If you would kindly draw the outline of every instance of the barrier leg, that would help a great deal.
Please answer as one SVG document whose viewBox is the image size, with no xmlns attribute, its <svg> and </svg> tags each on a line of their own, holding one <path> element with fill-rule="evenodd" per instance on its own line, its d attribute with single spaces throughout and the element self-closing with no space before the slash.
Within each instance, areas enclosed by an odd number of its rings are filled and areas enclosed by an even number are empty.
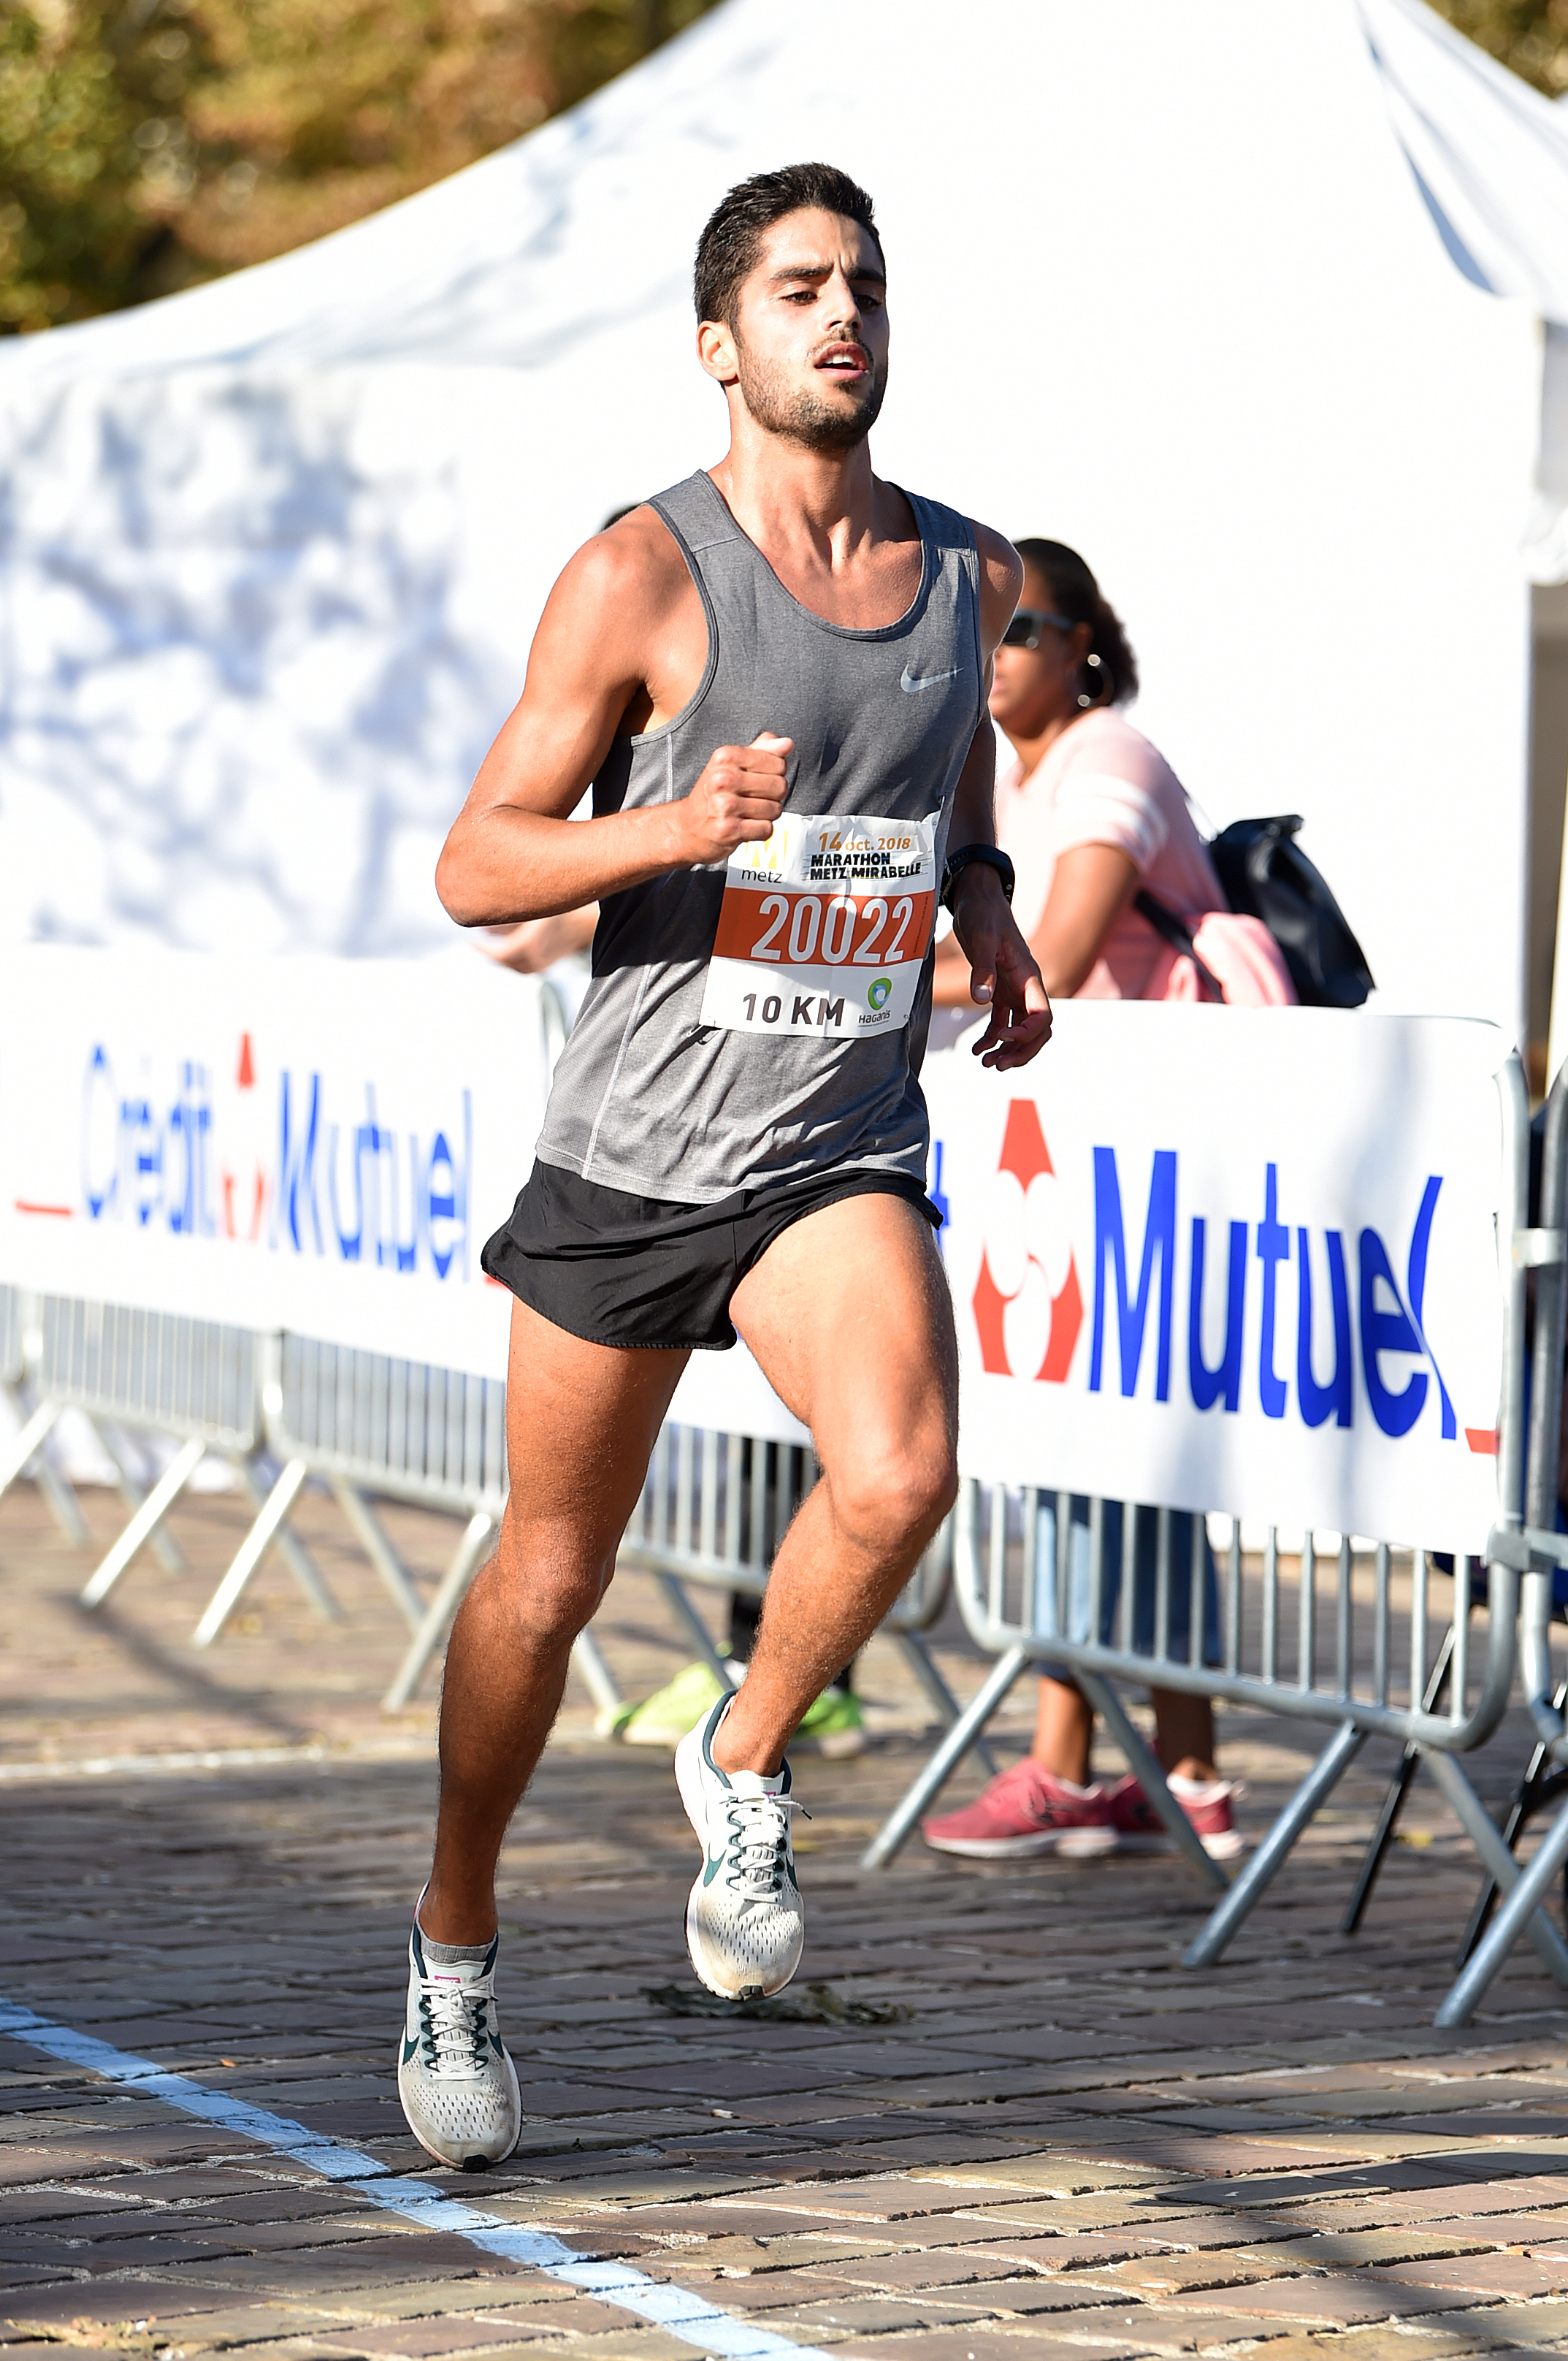
<svg viewBox="0 0 1568 2361">
<path fill-rule="evenodd" d="M 192 1636 L 195 1646 L 206 1648 L 218 1638 L 270 1544 L 278 1535 L 308 1472 L 305 1461 L 295 1459 L 285 1466 Z"/>
<path fill-rule="evenodd" d="M 1423 1759 L 1422 1749 L 1407 1744 L 1387 1795 L 1372 1838 L 1369 1842 L 1342 1922 L 1341 1932 L 1348 1937 L 1357 1931 L 1377 1880 L 1387 1851 L 1394 1837 L 1405 1800 Z M 1436 1712 L 1445 1693 L 1453 1648 L 1453 1628 L 1445 1635 L 1439 1657 L 1422 1701 L 1423 1712 Z"/>
<path fill-rule="evenodd" d="M 364 1493 L 340 1477 L 330 1478 L 332 1491 L 368 1559 L 381 1578 L 411 1632 L 418 1632 L 423 1620 L 424 1603 L 408 1570 Z"/>
<path fill-rule="evenodd" d="M 342 1621 L 344 1614 L 306 1548 L 285 1519 L 271 1536 L 308 1604 L 325 1621 Z M 260 1480 L 256 1464 L 248 1459 L 235 1462 L 244 1488 L 258 1510 L 264 1510 L 271 1498 L 271 1489 Z M 301 1486 L 295 1484 L 289 1496 L 291 1506 Z"/>
<path fill-rule="evenodd" d="M 949 1730 L 957 1724 L 962 1711 L 919 1632 L 897 1631 L 886 1634 L 894 1639 L 935 1707 L 941 1725 Z M 977 1737 L 970 1751 L 978 1756 L 989 1776 L 996 1776 L 999 1766 L 984 1737 Z"/>
<path fill-rule="evenodd" d="M 613 1714 L 624 1701 L 590 1627 L 578 1634 L 572 1650 L 572 1664 L 592 1696 L 596 1707 L 601 1714 Z"/>
<path fill-rule="evenodd" d="M 1552 1763 L 1549 1747 L 1538 1741 L 1501 1828 L 1502 1840 L 1512 1854 L 1524 1827 L 1541 1809 L 1558 1800 L 1568 1787 L 1568 1773 Z M 1488 1877 L 1483 1882 L 1454 1961 L 1456 1972 L 1464 1967 L 1486 1930 L 1498 1897 L 1496 1883 Z M 1554 1713 L 1561 1719 L 1568 1703 L 1568 1685 L 1559 1686 L 1552 1701 Z"/>
<path fill-rule="evenodd" d="M 205 1452 L 205 1444 L 197 1438 L 191 1438 L 183 1444 L 93 1573 L 81 1596 L 81 1603 L 91 1609 L 102 1603 L 145 1543 L 148 1541 L 184 1488 Z"/>
<path fill-rule="evenodd" d="M 860 1858 L 862 1870 L 884 1866 L 897 1852 L 924 1810 L 975 1742 L 1031 1660 L 1025 1649 L 1014 1648 L 1002 1656 L 969 1707 L 965 1708 Z"/>
<path fill-rule="evenodd" d="M 0 1495 L 4 1494 L 21 1475 L 60 1417 L 63 1405 L 45 1400 L 27 1415 L 19 1432 L 9 1447 L 0 1457 Z"/>
<path fill-rule="evenodd" d="M 1395 1835 L 1405 1799 L 1424 1758 L 1420 1748 L 1407 1746 L 1387 1793 L 1372 1839 L 1369 1842 L 1342 1921 L 1341 1933 L 1348 1937 L 1356 1933 L 1369 1902 L 1385 1858 Z"/>
<path fill-rule="evenodd" d="M 1520 1883 L 1519 1868 L 1474 1787 L 1454 1758 L 1435 1749 L 1427 1757 L 1427 1766 L 1497 1886 L 1507 1895 L 1515 1891 Z M 1526 1930 L 1541 1963 L 1560 1985 L 1568 1984 L 1568 1949 L 1543 1911 L 1531 1914 Z"/>
<path fill-rule="evenodd" d="M 1091 1705 L 1102 1718 L 1126 1758 L 1147 1799 L 1164 1823 L 1177 1849 L 1206 1885 L 1225 1893 L 1230 1883 L 1221 1866 L 1209 1856 L 1190 1820 L 1170 1791 L 1163 1768 L 1127 1715 L 1120 1698 L 1108 1681 L 1080 1670 L 1074 1677 Z"/>
<path fill-rule="evenodd" d="M 133 1514 L 139 1510 L 147 1498 L 146 1488 L 132 1466 L 120 1433 L 106 1422 L 92 1416 L 88 1422 L 98 1441 L 116 1468 L 116 1488 L 124 1503 Z M 165 1572 L 174 1576 L 188 1570 L 189 1560 L 172 1533 L 161 1526 L 149 1536 L 148 1544 Z"/>
<path fill-rule="evenodd" d="M 1568 1809 L 1566 1806 L 1554 1820 L 1530 1865 L 1497 1912 L 1489 1929 L 1444 2000 L 1433 2021 L 1442 2028 L 1467 2025 L 1517 1940 L 1540 1908 L 1553 1880 L 1568 1857 Z"/>
<path fill-rule="evenodd" d="M 485 1556 L 486 1545 L 496 1530 L 497 1520 L 482 1510 L 472 1516 L 452 1562 L 426 1611 L 382 1703 L 382 1710 L 389 1714 L 403 1709 L 412 1698 L 428 1663 L 441 1642 Z"/>
<path fill-rule="evenodd" d="M 37 1451 L 34 1466 L 34 1480 L 57 1525 L 68 1542 L 76 1546 L 85 1546 L 92 1538 L 74 1489 L 61 1469 L 57 1466 L 46 1444 Z M 0 1386 L 0 1391 L 13 1411 L 20 1429 L 25 1427 L 36 1411 L 31 1393 L 26 1384 Z M 0 1484 L 0 1493 L 7 1487 Z"/>
<path fill-rule="evenodd" d="M 68 1542 L 76 1546 L 84 1546 L 91 1541 L 91 1535 L 74 1488 L 66 1475 L 53 1463 L 47 1443 L 37 1454 L 35 1477 L 39 1492 L 45 1499 L 57 1525 Z"/>
<path fill-rule="evenodd" d="M 701 1660 L 708 1665 L 727 1691 L 733 1691 L 735 1686 L 728 1672 L 726 1660 L 718 1652 L 677 1577 L 660 1571 L 656 1576 L 673 1613 Z"/>
<path fill-rule="evenodd" d="M 1271 1883 L 1311 1818 L 1325 1801 L 1364 1744 L 1365 1734 L 1348 1722 L 1342 1725 L 1245 1869 L 1240 1872 L 1184 1956 L 1184 1965 L 1191 1969 L 1213 1964 Z"/>
</svg>

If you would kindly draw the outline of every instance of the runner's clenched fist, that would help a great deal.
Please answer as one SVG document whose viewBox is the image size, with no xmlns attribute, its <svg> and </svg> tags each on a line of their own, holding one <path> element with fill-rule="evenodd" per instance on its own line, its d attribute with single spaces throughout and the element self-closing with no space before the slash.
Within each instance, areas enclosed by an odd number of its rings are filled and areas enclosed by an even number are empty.
<svg viewBox="0 0 1568 2361">
<path fill-rule="evenodd" d="M 764 730 L 748 747 L 722 746 L 712 752 L 688 796 L 670 807 L 670 818 L 679 849 L 676 866 L 703 866 L 725 862 L 739 844 L 767 840 L 787 797 L 786 763 L 795 741 Z"/>
</svg>

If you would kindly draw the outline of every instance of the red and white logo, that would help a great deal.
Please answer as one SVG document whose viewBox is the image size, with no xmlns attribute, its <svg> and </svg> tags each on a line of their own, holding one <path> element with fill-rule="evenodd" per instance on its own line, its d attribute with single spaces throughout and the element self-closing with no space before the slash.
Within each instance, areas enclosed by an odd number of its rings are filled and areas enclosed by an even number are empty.
<svg viewBox="0 0 1568 2361">
<path fill-rule="evenodd" d="M 1057 1383 L 1066 1381 L 1083 1321 L 1082 1301 L 1073 1254 L 1068 1211 L 1033 1102 L 1014 1101 L 1009 1108 L 997 1172 L 991 1185 L 981 1262 L 972 1302 L 983 1367 L 989 1372 Z"/>
</svg>

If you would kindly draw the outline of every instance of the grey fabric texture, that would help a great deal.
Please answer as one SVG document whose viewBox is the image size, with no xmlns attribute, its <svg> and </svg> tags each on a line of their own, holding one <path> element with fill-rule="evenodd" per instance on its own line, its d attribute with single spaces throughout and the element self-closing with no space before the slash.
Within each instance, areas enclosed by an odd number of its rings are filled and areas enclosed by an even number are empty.
<svg viewBox="0 0 1568 2361">
<path fill-rule="evenodd" d="M 679 871 L 606 899 L 594 941 L 591 984 L 555 1073 L 537 1156 L 604 1186 L 698 1205 L 843 1165 L 924 1179 L 929 1127 L 917 1076 L 929 1019 L 929 961 L 906 1029 L 861 1039 L 760 1038 L 699 1023 L 725 876 L 722 865 Z M 764 729 L 793 739 L 786 807 L 809 814 L 938 819 L 938 877 L 954 791 L 984 706 L 979 622 L 979 559 L 971 525 L 958 512 L 909 494 L 923 538 L 923 581 L 905 615 L 880 630 L 850 630 L 821 620 L 794 598 L 736 522 L 709 478 L 700 471 L 651 503 L 679 544 L 707 609 L 709 658 L 691 703 L 666 726 L 616 743 L 594 784 L 595 816 L 686 796 L 718 746 L 750 743 Z"/>
</svg>

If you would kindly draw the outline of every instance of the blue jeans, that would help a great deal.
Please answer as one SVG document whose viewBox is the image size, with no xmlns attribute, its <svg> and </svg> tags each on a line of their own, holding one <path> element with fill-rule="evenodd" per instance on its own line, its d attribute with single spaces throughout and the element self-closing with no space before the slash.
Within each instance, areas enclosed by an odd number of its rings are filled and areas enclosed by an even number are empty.
<svg viewBox="0 0 1568 2361">
<path fill-rule="evenodd" d="M 1058 1620 L 1056 1495 L 1040 1498 L 1036 1550 L 1036 1592 L 1037 1629 L 1081 1642 L 1089 1639 L 1091 1553 L 1089 1498 L 1070 1497 L 1065 1620 Z M 1169 1511 L 1167 1655 L 1181 1664 L 1189 1661 L 1190 1635 L 1191 1562 L 1195 1518 L 1191 1512 Z M 1153 1656 L 1156 1649 L 1157 1510 L 1139 1505 L 1135 1509 L 1132 1646 L 1135 1653 Z M 1120 1644 L 1118 1608 L 1123 1565 L 1125 1513 L 1122 1502 L 1106 1500 L 1102 1507 L 1103 1563 L 1098 1638 L 1102 1645 Z M 1205 1530 L 1200 1532 L 1203 1577 L 1201 1664 L 1213 1667 L 1223 1664 L 1216 1569 Z M 1074 1677 L 1067 1668 L 1042 1663 L 1042 1675 L 1067 1684 Z"/>
</svg>

